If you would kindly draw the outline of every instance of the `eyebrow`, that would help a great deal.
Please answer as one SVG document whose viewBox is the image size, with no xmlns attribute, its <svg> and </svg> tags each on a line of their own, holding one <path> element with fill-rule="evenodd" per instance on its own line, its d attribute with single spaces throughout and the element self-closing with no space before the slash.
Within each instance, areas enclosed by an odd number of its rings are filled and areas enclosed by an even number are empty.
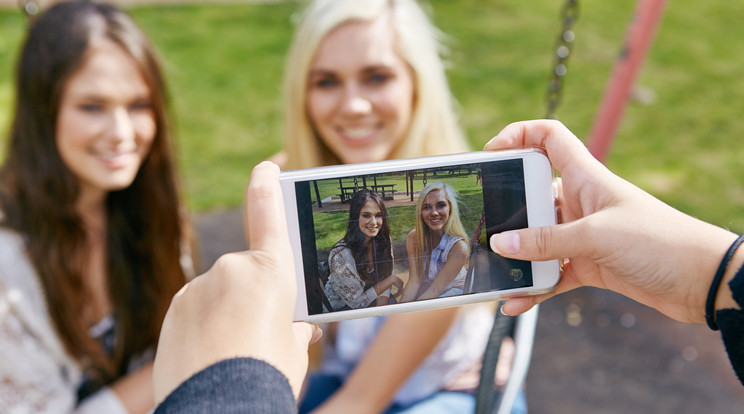
<svg viewBox="0 0 744 414">
<path fill-rule="evenodd" d="M 372 65 L 366 66 L 362 68 L 361 73 L 366 74 L 378 71 L 380 70 L 391 71 L 393 70 L 392 66 L 384 64 L 376 64 Z M 336 72 L 332 69 L 318 68 L 316 69 L 311 69 L 309 73 L 310 76 L 335 76 Z"/>
<path fill-rule="evenodd" d="M 331 75 L 335 76 L 335 72 L 331 70 L 321 69 L 312 69 L 309 74 L 310 77 L 317 76 L 327 76 Z"/>
<path fill-rule="evenodd" d="M 100 93 L 95 91 L 83 91 L 85 92 L 76 93 L 74 92 L 69 94 L 70 98 L 77 100 L 83 101 L 104 102 L 108 101 L 109 95 L 104 93 Z M 128 96 L 129 100 L 134 101 L 152 101 L 153 97 L 148 93 L 142 94 L 135 94 L 129 97 Z"/>
</svg>

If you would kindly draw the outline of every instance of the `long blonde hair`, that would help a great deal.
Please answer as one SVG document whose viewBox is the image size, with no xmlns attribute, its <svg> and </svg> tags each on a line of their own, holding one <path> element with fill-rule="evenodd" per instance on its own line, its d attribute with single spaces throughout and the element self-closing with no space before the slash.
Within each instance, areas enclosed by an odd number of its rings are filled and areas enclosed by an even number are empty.
<svg viewBox="0 0 744 414">
<path fill-rule="evenodd" d="M 422 273 L 421 276 L 425 276 L 426 269 L 424 260 L 427 253 L 435 247 L 431 245 L 431 230 L 425 223 L 421 215 L 423 204 L 429 193 L 436 191 L 443 191 L 450 208 L 450 211 L 448 219 L 444 226 L 444 233 L 453 236 L 458 236 L 462 238 L 467 246 L 468 236 L 460 218 L 458 202 L 458 193 L 452 186 L 446 183 L 436 181 L 427 183 L 421 191 L 416 204 L 416 225 L 415 244 L 414 249 L 417 268 Z M 469 255 L 469 245 L 467 248 Z"/>
<path fill-rule="evenodd" d="M 455 101 L 451 94 L 440 55 L 443 50 L 440 41 L 442 34 L 431 22 L 415 0 L 368 0 L 360 1 L 338 0 L 316 0 L 311 3 L 301 16 L 286 62 L 284 84 L 285 142 L 284 149 L 287 155 L 287 168 L 292 169 L 307 168 L 340 163 L 339 158 L 327 148 L 314 130 L 307 113 L 306 101 L 309 70 L 318 47 L 327 34 L 339 26 L 350 21 L 373 21 L 387 12 L 398 40 L 398 50 L 413 72 L 415 81 L 415 101 L 408 135 L 392 153 L 390 158 L 406 158 L 468 151 L 468 147 L 455 115 Z"/>
</svg>

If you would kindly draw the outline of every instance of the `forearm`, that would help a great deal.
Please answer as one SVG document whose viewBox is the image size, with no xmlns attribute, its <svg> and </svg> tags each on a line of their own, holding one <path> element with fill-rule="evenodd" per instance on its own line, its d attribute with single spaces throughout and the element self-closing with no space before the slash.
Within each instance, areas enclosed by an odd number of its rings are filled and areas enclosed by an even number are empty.
<svg viewBox="0 0 744 414">
<path fill-rule="evenodd" d="M 366 353 L 344 385 L 322 408 L 319 412 L 328 412 L 380 413 L 390 404 L 395 393 L 437 346 L 459 314 L 459 308 L 449 308 L 436 310 L 397 315 L 389 318 L 380 330 Z"/>
<path fill-rule="evenodd" d="M 383 293 L 389 289 L 391 289 L 394 283 L 396 277 L 392 275 L 388 277 L 377 283 L 374 287 L 375 290 L 378 296 L 382 295 Z"/>
<path fill-rule="evenodd" d="M 130 414 L 135 413 L 147 413 L 153 408 L 154 402 L 152 376 L 153 363 L 150 363 L 137 371 L 126 376 L 117 381 L 110 387 L 125 407 Z"/>
<path fill-rule="evenodd" d="M 448 285 L 454 280 L 457 275 L 455 274 L 440 274 L 427 289 L 418 299 L 430 299 L 438 297 L 442 294 Z"/>
<path fill-rule="evenodd" d="M 387 278 L 379 282 L 373 287 L 377 295 L 378 296 L 382 295 L 384 292 L 392 286 L 392 282 L 390 281 L 390 277 Z"/>
<path fill-rule="evenodd" d="M 735 239 L 737 235 L 721 228 L 687 216 L 691 220 L 684 229 L 675 230 L 680 247 L 671 246 L 671 251 L 677 254 L 665 255 L 667 260 L 672 259 L 678 262 L 669 266 L 677 272 L 678 278 L 670 277 L 671 282 L 687 288 L 687 297 L 674 295 L 675 289 L 670 288 L 666 291 L 671 293 L 667 298 L 661 298 L 662 305 L 656 308 L 663 312 L 671 315 L 675 306 L 687 309 L 688 316 L 686 321 L 705 323 L 705 309 L 707 297 L 714 276 L 725 253 Z M 729 265 L 717 293 L 715 305 L 716 309 L 736 307 L 728 283 L 744 261 L 744 251 L 738 251 Z M 671 308 L 667 311 L 664 301 L 670 301 Z M 679 310 L 679 314 L 684 314 L 683 310 Z"/>
<path fill-rule="evenodd" d="M 416 296 L 418 292 L 420 285 L 419 279 L 411 274 L 408 281 L 405 285 L 400 299 L 401 302 L 408 302 L 416 299 Z"/>
</svg>

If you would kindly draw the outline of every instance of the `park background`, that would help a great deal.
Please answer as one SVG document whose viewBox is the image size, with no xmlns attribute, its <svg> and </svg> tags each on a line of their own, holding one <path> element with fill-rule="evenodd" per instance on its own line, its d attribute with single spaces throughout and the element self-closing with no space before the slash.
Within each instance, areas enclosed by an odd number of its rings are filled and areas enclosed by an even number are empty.
<svg viewBox="0 0 744 414">
<path fill-rule="evenodd" d="M 281 85 L 284 55 L 291 39 L 293 17 L 303 2 L 285 1 L 263 2 L 254 0 L 217 2 L 120 0 L 158 47 L 165 64 L 177 121 L 179 162 L 188 204 L 194 213 L 209 264 L 218 251 L 210 250 L 208 241 L 230 251 L 242 248 L 225 242 L 239 225 L 225 226 L 225 220 L 239 220 L 238 210 L 251 167 L 282 148 Z M 742 53 L 744 2 L 711 0 L 704 2 L 670 1 L 637 83 L 635 98 L 628 106 L 607 161 L 608 167 L 676 208 L 739 233 L 744 232 L 744 116 L 744 57 Z M 617 295 L 592 289 L 580 289 L 542 305 L 532 365 L 526 384 L 528 402 L 533 412 L 604 412 L 735 413 L 744 410 L 744 391 L 729 367 L 718 335 L 701 325 L 682 325 Z M 428 3 L 434 23 L 449 35 L 449 79 L 460 106 L 461 121 L 473 148 L 479 148 L 509 122 L 545 116 L 546 96 L 563 1 L 548 0 L 458 1 L 432 0 Z M 580 15 L 574 27 L 576 38 L 565 79 L 563 101 L 557 112 L 561 120 L 583 140 L 587 135 L 635 7 L 635 1 L 580 1 Z M 26 25 L 13 0 L 0 0 L 0 126 L 3 148 L 12 104 L 12 72 Z"/>
</svg>

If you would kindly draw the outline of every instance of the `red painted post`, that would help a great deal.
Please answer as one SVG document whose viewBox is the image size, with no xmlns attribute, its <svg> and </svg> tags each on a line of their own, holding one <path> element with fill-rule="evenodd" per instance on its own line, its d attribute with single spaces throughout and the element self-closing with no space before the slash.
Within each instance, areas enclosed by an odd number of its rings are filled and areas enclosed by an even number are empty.
<svg viewBox="0 0 744 414">
<path fill-rule="evenodd" d="M 623 50 L 616 61 L 601 103 L 593 122 L 588 141 L 588 147 L 591 153 L 600 161 L 605 161 L 631 93 L 635 80 L 649 49 L 659 23 L 663 15 L 667 0 L 639 0 L 634 13 L 634 17 L 627 30 Z"/>
</svg>

